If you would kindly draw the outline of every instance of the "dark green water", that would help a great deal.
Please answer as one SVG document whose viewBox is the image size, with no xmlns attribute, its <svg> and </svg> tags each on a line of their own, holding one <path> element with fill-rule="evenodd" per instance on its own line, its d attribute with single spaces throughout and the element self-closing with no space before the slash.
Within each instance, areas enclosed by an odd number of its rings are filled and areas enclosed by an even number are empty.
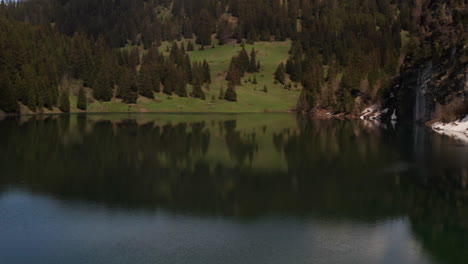
<svg viewBox="0 0 468 264">
<path fill-rule="evenodd" d="M 360 121 L 316 121 L 285 114 L 231 115 L 168 115 L 143 114 L 139 115 L 101 115 L 29 117 L 0 120 L 0 263 L 315 263 L 468 263 L 468 146 L 435 134 L 427 128 L 408 125 L 377 125 Z"/>
</svg>

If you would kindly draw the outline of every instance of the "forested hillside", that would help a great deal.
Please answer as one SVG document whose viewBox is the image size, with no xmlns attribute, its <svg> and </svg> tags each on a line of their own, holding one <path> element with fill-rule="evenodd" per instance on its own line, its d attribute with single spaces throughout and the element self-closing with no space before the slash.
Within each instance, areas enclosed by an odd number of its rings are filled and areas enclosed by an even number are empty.
<svg viewBox="0 0 468 264">
<path fill-rule="evenodd" d="M 1 110 L 9 112 L 16 111 L 15 100 L 33 107 L 60 105 L 60 83 L 64 76 L 82 80 L 85 86 L 93 89 L 95 100 L 110 100 L 109 96 L 122 96 L 119 91 L 128 87 L 135 94 L 152 97 L 148 87 L 150 77 L 137 77 L 141 75 L 152 76 L 152 91 L 178 91 L 165 82 L 182 77 L 168 72 L 172 69 L 183 69 L 184 85 L 191 84 L 197 92 L 188 94 L 200 98 L 206 90 L 201 84 L 209 82 L 206 77 L 193 83 L 186 67 L 200 67 L 190 63 L 188 58 L 172 54 L 169 59 L 164 59 L 155 50 L 164 43 L 175 41 L 192 44 L 191 50 L 210 48 L 216 49 L 223 45 L 240 45 L 267 42 L 291 43 L 288 59 L 275 66 L 276 73 L 265 77 L 275 79 L 275 87 L 265 81 L 265 90 L 299 88 L 301 92 L 295 110 L 306 112 L 319 108 L 355 115 L 371 104 L 382 103 L 397 110 L 398 115 L 427 120 L 439 109 L 455 100 L 466 102 L 466 79 L 467 63 L 466 4 L 464 0 L 194 0 L 28 0 L 0 4 L 2 50 L 0 56 L 7 63 L 3 63 L 2 82 L 7 83 L 1 91 Z M 420 65 L 431 61 L 433 68 L 445 63 L 447 55 L 452 58 L 439 75 L 430 74 L 434 83 L 447 74 L 443 82 L 429 89 L 429 97 L 417 97 L 419 84 L 405 85 Z M 230 64 L 226 62 L 224 73 L 227 87 L 233 90 L 247 81 L 256 70 L 234 65 L 240 79 L 232 82 L 233 60 Z M 35 82 L 35 99 L 24 95 L 30 86 L 19 83 L 28 81 L 28 75 L 49 76 L 47 81 Z M 413 106 L 417 100 L 422 100 L 425 115 L 415 116 Z M 15 59 L 18 52 L 34 59 L 24 62 Z M 41 60 L 45 49 L 50 49 L 51 58 Z M 132 87 L 128 79 L 142 79 Z M 164 66 L 153 66 L 158 61 L 164 61 Z M 134 98 L 122 100 L 127 103 L 136 102 Z M 147 59 L 137 60 L 143 54 L 148 54 Z M 177 50 L 189 49 L 178 45 Z M 183 97 L 186 92 L 176 92 Z M 114 86 L 119 89 L 112 94 Z"/>
</svg>

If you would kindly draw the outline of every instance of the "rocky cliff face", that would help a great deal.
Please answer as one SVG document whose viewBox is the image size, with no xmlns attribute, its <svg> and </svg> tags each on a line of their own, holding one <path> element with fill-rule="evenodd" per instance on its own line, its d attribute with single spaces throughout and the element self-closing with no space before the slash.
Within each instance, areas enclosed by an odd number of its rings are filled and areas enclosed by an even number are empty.
<svg viewBox="0 0 468 264">
<path fill-rule="evenodd" d="M 390 109 L 389 114 L 395 111 L 399 119 L 410 120 L 421 122 L 425 122 L 433 118 L 437 105 L 445 105 L 456 99 L 468 102 L 468 55 L 467 51 L 468 41 L 466 29 L 466 20 L 462 19 L 467 16 L 466 3 L 457 1 L 434 1 L 428 4 L 420 23 L 419 27 L 412 37 L 410 47 L 399 75 L 395 78 L 393 87 L 384 98 L 384 107 Z"/>
</svg>

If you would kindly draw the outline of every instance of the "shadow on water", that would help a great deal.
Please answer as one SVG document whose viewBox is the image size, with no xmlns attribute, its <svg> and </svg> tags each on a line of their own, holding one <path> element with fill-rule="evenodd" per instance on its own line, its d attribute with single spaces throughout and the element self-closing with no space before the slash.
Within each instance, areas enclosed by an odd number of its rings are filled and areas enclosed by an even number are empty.
<svg viewBox="0 0 468 264">
<path fill-rule="evenodd" d="M 446 263 L 456 263 L 468 259 L 467 239 L 468 227 L 467 198 L 468 148 L 445 137 L 436 135 L 424 127 L 405 125 L 385 125 L 353 121 L 311 120 L 303 116 L 265 115 L 104 115 L 84 115 L 33 117 L 3 120 L 0 124 L 0 196 L 10 185 L 36 193 L 51 195 L 62 201 L 74 200 L 100 203 L 109 207 L 145 210 L 163 209 L 167 211 L 208 217 L 217 216 L 246 221 L 268 215 L 346 219 L 370 223 L 400 217 L 408 217 L 414 234 L 435 257 Z"/>
</svg>

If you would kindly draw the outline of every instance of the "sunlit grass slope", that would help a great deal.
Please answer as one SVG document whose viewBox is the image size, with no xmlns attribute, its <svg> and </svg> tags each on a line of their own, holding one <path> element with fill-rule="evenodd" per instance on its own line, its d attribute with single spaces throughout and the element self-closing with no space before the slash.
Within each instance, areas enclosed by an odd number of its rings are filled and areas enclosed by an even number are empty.
<svg viewBox="0 0 468 264">
<path fill-rule="evenodd" d="M 273 74 L 281 61 L 286 61 L 290 44 L 287 40 L 287 42 L 258 42 L 253 45 L 245 45 L 246 50 L 250 54 L 252 47 L 257 51 L 257 59 L 261 64 L 261 72 L 254 74 L 247 74 L 243 79 L 242 86 L 237 86 L 238 102 L 230 102 L 218 99 L 221 87 L 226 91 L 227 85 L 225 78 L 231 58 L 241 50 L 240 44 L 229 44 L 221 46 L 207 47 L 201 51 L 197 45 L 196 50 L 188 53 L 193 61 L 201 61 L 205 60 L 211 65 L 212 83 L 209 90 L 205 90 L 206 100 L 190 98 L 181 98 L 175 95 L 169 97 L 164 94 L 157 94 L 154 100 L 140 97 L 136 105 L 128 106 L 115 99 L 110 102 L 96 102 L 89 105 L 88 112 L 205 112 L 283 112 L 291 110 L 296 103 L 299 95 L 299 90 L 286 90 L 279 84 L 274 84 Z M 76 98 L 72 95 L 71 100 L 72 111 L 76 111 Z M 163 43 L 159 50 L 166 53 L 167 47 L 172 43 Z M 255 74 L 257 84 L 245 81 L 254 79 Z M 265 85 L 268 89 L 267 94 L 263 90 Z M 188 91 L 191 92 L 192 87 L 188 86 Z M 189 41 L 184 41 L 186 48 Z"/>
</svg>

